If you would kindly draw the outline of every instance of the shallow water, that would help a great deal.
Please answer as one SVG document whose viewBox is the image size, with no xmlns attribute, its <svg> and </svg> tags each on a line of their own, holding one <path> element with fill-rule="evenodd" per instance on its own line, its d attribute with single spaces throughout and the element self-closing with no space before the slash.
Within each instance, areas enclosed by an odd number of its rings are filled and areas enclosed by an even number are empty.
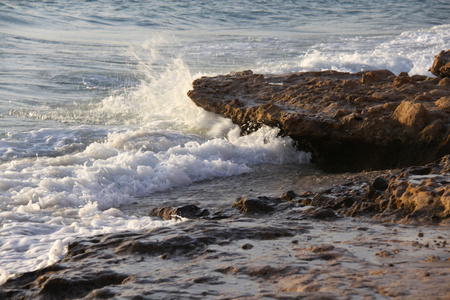
<svg viewBox="0 0 450 300">
<path fill-rule="evenodd" d="M 265 128 L 249 136 L 240 137 L 238 128 L 229 121 L 195 107 L 186 95 L 196 77 L 246 69 L 264 73 L 284 73 L 296 71 L 332 69 L 352 72 L 368 69 L 386 68 L 398 73 L 403 71 L 428 75 L 433 56 L 450 45 L 450 25 L 447 18 L 450 8 L 448 1 L 411 1 L 406 4 L 393 1 L 376 1 L 371 3 L 325 1 L 171 1 L 124 1 L 120 3 L 105 1 L 3 1 L 0 5 L 0 166 L 0 283 L 12 275 L 51 264 L 64 256 L 65 245 L 77 237 L 104 233 L 146 229 L 170 224 L 145 216 L 151 207 L 167 203 L 213 201 L 219 206 L 226 205 L 220 200 L 209 200 L 220 194 L 224 202 L 244 194 L 278 195 L 304 177 L 313 178 L 322 173 L 306 163 L 309 155 L 296 152 L 291 141 L 277 136 L 277 130 Z M 312 178 L 307 185 L 298 187 L 300 191 L 316 187 Z"/>
</svg>

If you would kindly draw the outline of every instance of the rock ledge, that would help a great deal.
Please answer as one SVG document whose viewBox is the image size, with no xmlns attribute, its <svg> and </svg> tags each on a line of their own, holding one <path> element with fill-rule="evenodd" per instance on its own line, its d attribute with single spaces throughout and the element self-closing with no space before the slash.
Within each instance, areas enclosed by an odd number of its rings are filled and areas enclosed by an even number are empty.
<svg viewBox="0 0 450 300">
<path fill-rule="evenodd" d="M 189 91 L 188 95 L 196 105 L 229 118 L 248 132 L 264 125 L 279 127 L 282 135 L 290 136 L 297 144 L 298 148 L 312 153 L 313 161 L 326 171 L 357 171 L 361 170 L 395 168 L 428 163 L 450 153 L 450 78 L 430 77 L 419 75 L 410 76 L 406 73 L 401 73 L 397 76 L 387 70 L 374 70 L 355 73 L 348 73 L 332 71 L 294 73 L 285 75 L 264 75 L 246 71 L 211 77 L 203 77 L 193 81 L 193 90 Z"/>
</svg>

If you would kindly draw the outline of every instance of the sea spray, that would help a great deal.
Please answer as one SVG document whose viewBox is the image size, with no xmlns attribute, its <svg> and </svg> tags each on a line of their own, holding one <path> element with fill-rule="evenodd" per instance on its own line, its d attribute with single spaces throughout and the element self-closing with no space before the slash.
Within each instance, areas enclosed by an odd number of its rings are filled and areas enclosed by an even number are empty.
<svg viewBox="0 0 450 300">
<path fill-rule="evenodd" d="M 279 129 L 264 127 L 248 135 L 241 136 L 239 128 L 226 119 L 205 111 L 195 106 L 186 95 L 193 79 L 189 69 L 180 57 L 175 57 L 158 74 L 145 67 L 141 82 L 135 87 L 116 91 L 99 102 L 82 105 L 64 106 L 43 112 L 42 117 L 62 122 L 94 123 L 55 129 L 49 128 L 9 135 L 1 140 L 3 161 L 0 167 L 0 199 L 3 210 L 0 214 L 2 220 L 0 253 L 2 257 L 2 269 L 0 275 L 3 281 L 15 274 L 44 267 L 62 258 L 65 252 L 65 245 L 77 237 L 131 230 L 141 230 L 170 225 L 174 222 L 154 220 L 150 218 L 124 214 L 119 207 L 138 201 L 145 201 L 146 196 L 196 182 L 251 172 L 253 164 L 300 164 L 309 162 L 309 155 L 297 151 L 289 138 L 278 136 Z"/>
</svg>

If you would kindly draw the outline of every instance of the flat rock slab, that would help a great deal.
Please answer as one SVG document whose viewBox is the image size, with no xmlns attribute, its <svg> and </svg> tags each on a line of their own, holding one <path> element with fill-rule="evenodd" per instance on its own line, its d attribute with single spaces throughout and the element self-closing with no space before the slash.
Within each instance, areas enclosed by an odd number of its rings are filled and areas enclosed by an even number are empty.
<svg viewBox="0 0 450 300">
<path fill-rule="evenodd" d="M 410 76 L 406 73 L 401 73 L 397 76 L 387 70 L 375 70 L 355 73 L 348 73 L 332 71 L 294 73 L 285 75 L 264 75 L 246 71 L 211 77 L 203 77 L 193 81 L 193 90 L 189 91 L 188 95 L 196 105 L 229 118 L 248 132 L 256 129 L 263 125 L 279 127 L 282 135 L 290 136 L 297 144 L 298 148 L 312 153 L 313 162 L 323 169 L 329 171 L 353 171 L 377 169 L 395 168 L 428 163 L 450 153 L 450 78 L 430 77 L 419 75 Z"/>
</svg>

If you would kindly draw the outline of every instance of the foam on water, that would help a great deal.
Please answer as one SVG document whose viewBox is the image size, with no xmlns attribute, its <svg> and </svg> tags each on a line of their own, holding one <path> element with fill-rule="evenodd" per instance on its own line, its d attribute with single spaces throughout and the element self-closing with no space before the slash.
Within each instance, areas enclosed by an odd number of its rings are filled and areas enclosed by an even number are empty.
<svg viewBox="0 0 450 300">
<path fill-rule="evenodd" d="M 345 72 L 358 72 L 363 70 L 380 69 L 387 69 L 397 74 L 401 72 L 407 72 L 412 75 L 419 74 L 433 76 L 428 70 L 431 66 L 435 55 L 449 46 L 450 42 L 450 24 L 414 31 L 405 31 L 400 34 L 365 36 L 347 36 L 335 37 L 326 42 L 315 44 L 292 60 L 285 61 L 281 64 L 276 64 L 272 66 L 264 65 L 257 69 L 258 72 L 277 73 L 285 73 L 294 71 L 329 70 L 335 70 Z"/>
<path fill-rule="evenodd" d="M 407 72 L 411 74 L 421 74 L 432 76 L 428 70 L 430 67 L 435 55 L 447 47 L 450 42 L 450 25 L 433 27 L 429 30 L 424 30 L 404 32 L 399 35 L 380 41 L 379 37 L 362 39 L 358 37 L 349 39 L 343 39 L 340 44 L 333 44 L 328 46 L 336 51 L 328 50 L 326 54 L 321 50 L 312 50 L 307 52 L 299 67 L 306 69 L 313 69 L 319 67 L 322 69 L 333 69 L 341 71 L 354 72 L 371 69 L 388 69 L 397 74 L 401 72 Z M 327 48 L 323 44 L 316 49 Z M 343 47 L 347 48 L 346 52 Z"/>
<path fill-rule="evenodd" d="M 309 1 L 305 7 L 263 4 L 251 17 L 247 12 L 255 5 L 254 1 L 243 1 L 242 12 L 236 14 L 226 1 L 214 2 L 215 16 L 203 13 L 212 6 L 210 2 L 199 2 L 195 13 L 181 2 L 169 8 L 165 2 L 125 1 L 119 10 L 115 4 L 92 2 L 67 1 L 39 2 L 21 1 L 0 5 L 0 27 L 1 49 L 5 57 L 1 70 L 6 75 L 0 91 L 0 235 L 0 284 L 12 275 L 52 264 L 65 254 L 65 245 L 76 237 L 129 230 L 140 230 L 170 225 L 171 222 L 123 214 L 120 206 L 137 201 L 144 201 L 147 195 L 204 180 L 251 172 L 253 164 L 297 164 L 309 162 L 309 155 L 295 151 L 291 139 L 278 137 L 278 130 L 265 127 L 247 136 L 240 136 L 239 128 L 226 119 L 205 111 L 195 106 L 186 95 L 196 77 L 250 68 L 257 72 L 276 73 L 330 69 L 355 72 L 364 69 L 386 68 L 397 72 L 426 74 L 434 55 L 450 45 L 450 25 L 435 26 L 429 29 L 385 33 L 377 27 L 360 36 L 352 34 L 354 23 L 345 24 L 346 35 L 339 35 L 332 26 L 344 19 L 330 10 L 327 15 L 316 9 L 317 2 Z M 139 43 L 156 27 L 164 33 L 164 26 L 173 31 L 174 39 L 150 38 L 140 46 L 131 47 L 129 55 L 124 55 L 130 43 Z M 318 24 L 335 14 L 335 21 L 324 25 L 326 30 L 316 35 Z M 368 13 L 379 19 L 383 17 L 376 6 Z M 278 17 L 293 12 L 286 23 Z M 322 19 L 311 18 L 308 10 Z M 407 28 L 422 27 L 408 23 Z M 324 36 L 332 29 L 332 38 Z M 363 9 L 359 18 L 366 20 Z M 273 26 L 271 33 L 264 31 Z"/>
<path fill-rule="evenodd" d="M 105 142 L 95 142 L 88 145 L 83 151 L 52 157 L 24 158 L 1 164 L 0 173 L 2 180 L 0 187 L 0 195 L 2 227 L 0 234 L 2 241 L 0 248 L 2 259 L 2 268 L 10 273 L 21 272 L 45 266 L 52 263 L 63 254 L 61 247 L 78 235 L 88 235 L 159 226 L 165 223 L 143 218 L 138 218 L 124 215 L 117 209 L 122 205 L 155 192 L 168 190 L 176 186 L 190 184 L 196 181 L 239 174 L 250 171 L 251 164 L 266 163 L 300 163 L 308 161 L 308 156 L 295 150 L 290 139 L 277 137 L 278 130 L 266 127 L 248 136 L 240 137 L 237 129 L 233 129 L 226 138 L 205 139 L 199 136 L 164 130 L 155 131 L 147 129 L 132 130 L 110 133 Z"/>
<path fill-rule="evenodd" d="M 174 58 L 163 71 L 155 75 L 149 70 L 144 71 L 141 83 L 133 89 L 123 89 L 95 104 L 83 114 L 79 111 L 75 113 L 85 117 L 83 123 L 95 120 L 96 126 L 79 125 L 61 129 L 43 129 L 22 133 L 9 133 L 0 141 L 0 151 L 4 161 L 0 166 L 0 213 L 2 225 L 0 235 L 2 242 L 0 248 L 3 270 L 0 277 L 3 281 L 13 274 L 47 266 L 64 256 L 64 246 L 76 237 L 129 230 L 147 229 L 171 223 L 153 220 L 149 218 L 124 215 L 119 209 L 123 205 L 138 201 L 155 192 L 167 191 L 177 186 L 190 184 L 194 182 L 250 172 L 252 165 L 265 163 L 290 164 L 308 163 L 308 154 L 297 152 L 291 139 L 277 136 L 280 130 L 266 127 L 246 136 L 240 136 L 240 129 L 228 120 L 196 107 L 186 95 L 193 79 L 188 68 L 180 58 Z M 45 112 L 45 116 L 66 121 L 73 111 L 73 107 Z M 124 125 L 120 127 L 105 126 L 111 120 Z"/>
</svg>

